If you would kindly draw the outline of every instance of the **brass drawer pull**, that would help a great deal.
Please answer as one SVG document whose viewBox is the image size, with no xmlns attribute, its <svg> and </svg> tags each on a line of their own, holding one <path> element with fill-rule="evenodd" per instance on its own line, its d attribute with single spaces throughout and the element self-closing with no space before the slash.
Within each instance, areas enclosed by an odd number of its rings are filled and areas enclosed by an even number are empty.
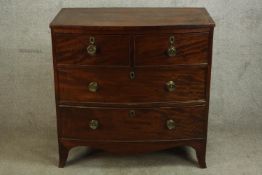
<svg viewBox="0 0 262 175">
<path fill-rule="evenodd" d="M 97 92 L 98 88 L 98 83 L 96 82 L 90 82 L 88 86 L 89 91 L 92 92 Z"/>
<path fill-rule="evenodd" d="M 169 47 L 167 51 L 168 56 L 170 57 L 174 57 L 176 54 L 176 49 L 174 45 L 175 41 L 175 37 L 174 36 L 170 36 L 169 39 Z"/>
<path fill-rule="evenodd" d="M 89 46 L 87 47 L 87 51 L 90 56 L 94 56 L 96 54 L 97 48 L 95 44 L 95 38 L 92 36 L 90 36 L 89 41 Z"/>
<path fill-rule="evenodd" d="M 89 127 L 94 130 L 98 128 L 99 126 L 99 122 L 96 120 L 91 120 L 89 123 Z"/>
<path fill-rule="evenodd" d="M 166 89 L 170 92 L 175 91 L 176 87 L 176 85 L 174 81 L 170 81 L 166 82 Z"/>
<path fill-rule="evenodd" d="M 166 121 L 166 127 L 170 130 L 175 129 L 175 124 L 174 120 L 170 119 Z"/>
</svg>

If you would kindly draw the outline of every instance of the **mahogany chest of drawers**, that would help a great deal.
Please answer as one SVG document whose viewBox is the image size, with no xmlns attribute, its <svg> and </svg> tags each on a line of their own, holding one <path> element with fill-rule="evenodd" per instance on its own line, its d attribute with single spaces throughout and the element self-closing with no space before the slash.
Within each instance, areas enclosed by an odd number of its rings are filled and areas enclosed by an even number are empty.
<svg viewBox="0 0 262 175">
<path fill-rule="evenodd" d="M 206 167 L 205 159 L 207 136 L 207 127 L 209 103 L 213 31 L 215 25 L 205 8 L 68 8 L 60 11 L 50 25 L 52 34 L 54 72 L 59 152 L 59 167 L 64 167 L 70 149 L 76 146 L 85 146 L 114 153 L 124 153 L 135 154 L 172 148 L 178 146 L 190 146 L 195 149 L 200 168 Z"/>
</svg>

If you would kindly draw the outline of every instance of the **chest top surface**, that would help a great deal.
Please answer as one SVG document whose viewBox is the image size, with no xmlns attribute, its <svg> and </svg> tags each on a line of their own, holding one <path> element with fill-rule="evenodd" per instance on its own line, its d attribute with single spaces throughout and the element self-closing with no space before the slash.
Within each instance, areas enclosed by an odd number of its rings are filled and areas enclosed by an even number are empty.
<svg viewBox="0 0 262 175">
<path fill-rule="evenodd" d="M 51 23 L 50 26 L 51 28 L 60 27 L 74 27 L 78 26 L 87 27 L 121 27 L 158 26 L 173 26 L 182 27 L 211 26 L 215 26 L 214 22 L 207 12 L 205 8 L 63 8 Z"/>
</svg>

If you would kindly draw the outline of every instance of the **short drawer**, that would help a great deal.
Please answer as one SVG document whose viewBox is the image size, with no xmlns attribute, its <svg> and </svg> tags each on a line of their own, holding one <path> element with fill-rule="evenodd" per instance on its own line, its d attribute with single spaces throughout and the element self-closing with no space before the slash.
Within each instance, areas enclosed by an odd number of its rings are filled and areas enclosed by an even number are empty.
<svg viewBox="0 0 262 175">
<path fill-rule="evenodd" d="M 209 36 L 208 33 L 188 33 L 186 34 L 171 34 L 149 35 L 139 35 L 135 37 L 135 65 L 140 66 L 155 65 L 160 66 L 158 65 L 169 66 L 183 64 L 187 65 L 190 64 L 200 64 L 208 62 L 208 40 Z"/>
<path fill-rule="evenodd" d="M 181 139 L 204 138 L 204 132 L 206 121 L 206 110 L 204 106 L 200 106 L 196 107 L 164 108 L 127 109 L 123 108 L 118 109 L 114 108 L 85 108 L 63 107 L 59 108 L 60 113 L 61 135 L 65 138 L 71 138 L 93 140 L 122 140 L 120 141 L 129 140 L 168 140 Z"/>
<path fill-rule="evenodd" d="M 86 65 L 113 65 L 128 66 L 130 61 L 129 56 L 129 49 L 130 41 L 129 36 L 123 35 L 99 35 L 77 34 L 56 34 L 54 37 L 55 56 L 56 62 L 59 65 L 67 64 Z"/>
<path fill-rule="evenodd" d="M 61 69 L 58 71 L 59 101 L 61 103 L 72 102 L 83 103 L 87 102 L 106 103 L 140 103 L 173 102 L 184 102 L 198 100 L 204 100 L 206 96 L 206 68 L 174 68 L 170 69 L 160 68 L 156 69 L 150 68 L 137 68 L 134 72 L 130 69 L 126 68 L 122 68 L 114 69 L 115 68 L 91 69 L 81 68 Z"/>
</svg>

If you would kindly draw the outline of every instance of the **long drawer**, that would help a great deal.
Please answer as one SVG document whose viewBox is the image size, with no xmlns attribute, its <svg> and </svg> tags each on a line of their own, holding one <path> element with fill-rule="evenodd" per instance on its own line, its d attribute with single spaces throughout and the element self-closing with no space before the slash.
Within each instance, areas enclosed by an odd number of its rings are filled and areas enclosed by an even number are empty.
<svg viewBox="0 0 262 175">
<path fill-rule="evenodd" d="M 82 103 L 86 102 L 109 103 L 134 103 L 175 102 L 183 102 L 199 100 L 205 100 L 206 96 L 206 91 L 205 87 L 206 81 L 206 68 L 195 67 L 187 68 L 182 67 L 180 68 L 157 68 L 159 69 L 151 68 L 137 68 L 133 70 L 126 68 L 116 68 L 118 69 L 110 68 L 97 69 L 75 68 L 59 69 L 58 72 L 59 102 L 78 102 Z"/>
<path fill-rule="evenodd" d="M 83 139 L 90 140 L 128 140 L 168 140 L 181 139 L 204 138 L 205 124 L 206 120 L 205 116 L 206 108 L 203 106 L 196 106 L 198 107 L 160 108 L 140 108 L 136 109 L 118 108 L 106 108 L 62 107 L 59 108 L 61 119 L 60 117 L 61 133 L 63 138 Z"/>
</svg>

